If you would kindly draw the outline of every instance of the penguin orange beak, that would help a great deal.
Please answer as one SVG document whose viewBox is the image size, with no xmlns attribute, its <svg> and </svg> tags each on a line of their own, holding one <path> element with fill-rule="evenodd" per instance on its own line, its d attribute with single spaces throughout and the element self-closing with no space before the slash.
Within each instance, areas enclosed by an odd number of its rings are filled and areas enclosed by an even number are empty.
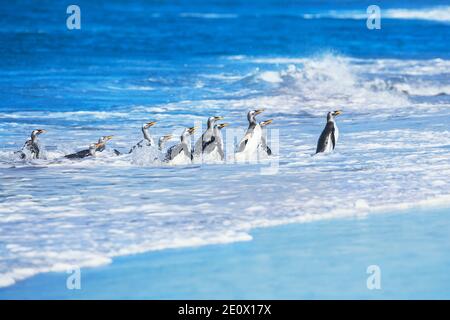
<svg viewBox="0 0 450 320">
<path fill-rule="evenodd" d="M 156 121 L 153 121 L 146 123 L 145 127 L 148 128 L 156 124 Z"/>
<path fill-rule="evenodd" d="M 263 121 L 261 124 L 264 126 L 266 126 L 272 123 L 273 121 L 273 119 L 268 119 L 270 120 Z"/>
<path fill-rule="evenodd" d="M 229 126 L 229 123 L 221 123 L 223 124 L 219 124 L 218 127 L 221 129 L 225 127 Z"/>
<path fill-rule="evenodd" d="M 38 133 L 40 134 L 45 133 L 48 131 L 44 129 L 38 129 Z"/>
<path fill-rule="evenodd" d="M 110 140 L 114 137 L 111 135 L 109 136 L 105 136 L 105 142 Z"/>
<path fill-rule="evenodd" d="M 258 110 L 254 110 L 255 114 L 256 115 L 257 115 L 265 111 L 265 109 L 256 109 Z"/>
<path fill-rule="evenodd" d="M 192 127 L 188 129 L 188 133 L 191 134 L 193 134 L 196 130 L 197 128 L 196 127 Z"/>
<path fill-rule="evenodd" d="M 214 120 L 217 121 L 224 119 L 224 117 L 222 116 L 216 116 L 215 115 Z"/>
<path fill-rule="evenodd" d="M 333 115 L 336 116 L 342 114 L 342 111 L 341 110 L 337 110 L 333 112 Z"/>
</svg>

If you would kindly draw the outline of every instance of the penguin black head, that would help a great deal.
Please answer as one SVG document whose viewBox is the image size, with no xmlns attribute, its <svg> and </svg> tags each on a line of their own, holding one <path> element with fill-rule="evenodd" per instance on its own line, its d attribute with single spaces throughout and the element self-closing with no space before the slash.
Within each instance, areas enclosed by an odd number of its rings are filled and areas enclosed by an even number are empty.
<svg viewBox="0 0 450 320">
<path fill-rule="evenodd" d="M 230 125 L 228 124 L 230 123 L 222 123 L 220 124 L 219 125 L 218 123 L 217 128 L 220 130 L 225 127 Z"/>
<path fill-rule="evenodd" d="M 195 127 L 189 127 L 191 128 L 186 128 L 183 132 L 180 138 L 181 138 L 182 143 L 184 141 L 190 141 L 190 136 L 195 132 L 197 128 Z"/>
<path fill-rule="evenodd" d="M 46 133 L 47 131 L 43 129 L 35 129 L 37 130 L 33 130 L 31 134 L 32 137 L 34 137 L 39 135 L 43 133 Z"/>
<path fill-rule="evenodd" d="M 328 111 L 327 117 L 327 121 L 331 121 L 335 119 L 334 118 L 342 113 L 342 111 L 340 110 L 335 110 L 337 111 L 329 112 Z"/>
<path fill-rule="evenodd" d="M 264 121 L 260 122 L 260 126 L 263 127 L 264 127 L 272 123 L 273 121 L 273 119 L 271 119 Z"/>
<path fill-rule="evenodd" d="M 172 134 L 168 134 L 168 135 L 161 136 L 158 141 L 161 143 L 166 142 L 172 139 L 173 137 L 173 135 Z"/>
<path fill-rule="evenodd" d="M 255 120 L 256 115 L 257 115 L 263 112 L 265 110 L 263 109 L 255 109 L 257 110 L 252 110 L 248 112 L 247 116 L 249 123 L 256 123 L 256 118 Z"/>
<path fill-rule="evenodd" d="M 109 136 L 101 136 L 103 137 L 99 138 L 98 143 L 100 144 L 104 144 L 113 138 L 113 136 L 111 135 Z"/>
<path fill-rule="evenodd" d="M 209 128 L 213 128 L 214 125 L 216 121 L 221 120 L 224 118 L 221 116 L 215 116 L 213 117 L 209 117 L 207 123 L 207 127 Z"/>
</svg>

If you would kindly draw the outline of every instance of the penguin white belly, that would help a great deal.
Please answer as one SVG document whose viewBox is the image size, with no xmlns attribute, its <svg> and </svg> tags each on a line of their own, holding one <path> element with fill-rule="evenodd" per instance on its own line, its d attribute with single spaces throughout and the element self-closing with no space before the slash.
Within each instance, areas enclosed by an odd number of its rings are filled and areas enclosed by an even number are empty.
<svg viewBox="0 0 450 320">
<path fill-rule="evenodd" d="M 182 151 L 170 161 L 170 164 L 174 165 L 178 165 L 189 164 L 192 162 L 190 157 L 186 156 L 184 152 Z"/>
<path fill-rule="evenodd" d="M 334 132 L 335 138 L 335 144 L 337 144 L 339 136 L 339 130 L 336 124 L 335 125 L 335 134 Z"/>
<path fill-rule="evenodd" d="M 331 136 L 330 134 L 326 139 L 326 146 L 324 152 L 329 152 L 333 151 L 333 146 Z"/>
<path fill-rule="evenodd" d="M 221 157 L 218 151 L 218 147 L 216 145 L 212 151 L 208 153 L 204 153 L 203 156 L 203 161 L 210 162 L 220 161 L 221 159 Z"/>
<path fill-rule="evenodd" d="M 236 160 L 240 161 L 253 159 L 256 158 L 257 154 L 258 147 L 260 143 L 261 139 L 262 131 L 260 125 L 258 125 L 260 124 L 256 125 L 253 131 L 252 135 L 249 139 L 243 151 L 236 153 Z"/>
</svg>

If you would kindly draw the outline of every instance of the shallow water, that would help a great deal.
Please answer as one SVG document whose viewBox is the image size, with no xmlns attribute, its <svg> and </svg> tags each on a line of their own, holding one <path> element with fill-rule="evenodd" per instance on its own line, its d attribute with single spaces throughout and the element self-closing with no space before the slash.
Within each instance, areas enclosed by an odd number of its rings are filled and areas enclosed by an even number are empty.
<svg viewBox="0 0 450 320">
<path fill-rule="evenodd" d="M 277 227 L 255 229 L 251 231 L 252 241 L 188 248 L 153 251 L 137 255 L 118 257 L 110 265 L 94 268 L 81 268 L 79 290 L 67 290 L 66 283 L 73 275 L 73 269 L 69 274 L 65 272 L 42 274 L 9 287 L 0 289 L 0 298 L 7 299 L 212 299 L 303 299 L 446 299 L 450 298 L 448 267 L 450 263 L 448 252 L 450 243 L 449 228 L 449 210 L 444 208 L 408 210 L 399 214 L 393 212 L 356 218 L 320 221 L 312 223 L 281 225 Z M 374 288 L 369 280 L 374 274 L 371 268 L 378 268 L 379 284 Z"/>
<path fill-rule="evenodd" d="M 357 3 L 308 2 L 297 4 L 291 2 L 265 1 L 258 6 L 249 2 L 202 1 L 167 3 L 142 3 L 124 6 L 117 2 L 79 1 L 83 16 L 82 31 L 67 31 L 64 22 L 65 7 L 50 1 L 36 3 L 23 1 L 1 6 L 6 18 L 1 32 L 0 65 L 0 285 L 5 286 L 40 272 L 65 270 L 69 265 L 92 266 L 108 263 L 115 256 L 157 249 L 250 240 L 249 230 L 256 227 L 403 209 L 413 206 L 450 202 L 450 133 L 448 129 L 450 98 L 449 8 L 441 1 L 422 3 L 389 2 L 390 13 L 382 21 L 382 30 L 368 30 L 360 16 L 367 6 Z M 113 148 L 124 152 L 141 139 L 140 125 L 151 120 L 159 121 L 150 131 L 157 136 L 173 132 L 177 134 L 211 115 L 222 115 L 230 124 L 223 136 L 235 128 L 245 129 L 247 109 L 266 108 L 259 120 L 274 118 L 268 140 L 276 155 L 260 163 L 247 164 L 225 163 L 170 166 L 134 161 L 127 156 L 114 157 Z M 336 109 L 345 111 L 337 120 L 340 130 L 340 139 L 334 154 L 312 157 L 317 139 L 324 125 L 326 112 Z M 37 128 L 47 129 L 41 140 L 47 151 L 47 160 L 24 162 L 14 159 L 12 152 L 19 149 L 31 131 Z M 107 133 L 115 136 L 107 150 L 94 159 L 79 161 L 60 160 L 61 156 L 82 149 Z"/>
</svg>

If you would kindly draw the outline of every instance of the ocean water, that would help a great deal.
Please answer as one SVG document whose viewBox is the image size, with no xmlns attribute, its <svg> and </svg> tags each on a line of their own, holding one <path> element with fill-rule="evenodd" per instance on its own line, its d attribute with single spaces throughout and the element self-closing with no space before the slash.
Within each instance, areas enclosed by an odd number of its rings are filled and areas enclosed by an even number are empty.
<svg viewBox="0 0 450 320">
<path fill-rule="evenodd" d="M 130 3 L 91 0 L 77 2 L 81 9 L 81 30 L 67 30 L 66 25 L 66 6 L 58 1 L 25 1 L 1 2 L 0 10 L 0 286 L 8 286 L 42 272 L 66 270 L 68 266 L 100 266 L 111 262 L 114 257 L 152 250 L 251 240 L 250 230 L 258 227 L 371 214 L 380 211 L 396 211 L 421 206 L 450 205 L 450 41 L 450 7 L 446 1 L 383 1 L 379 3 L 382 11 L 381 30 L 368 30 L 364 14 L 370 1 L 137 1 Z M 231 129 L 245 130 L 247 110 L 266 108 L 259 120 L 274 119 L 269 132 L 269 143 L 274 149 L 274 156 L 259 163 L 211 163 L 170 166 L 125 156 L 114 156 L 113 148 L 124 152 L 141 139 L 140 125 L 151 120 L 159 122 L 151 130 L 156 136 L 179 132 L 213 115 L 224 116 Z M 312 156 L 328 110 L 344 110 L 337 120 L 340 131 L 340 139 L 334 154 Z M 13 154 L 37 127 L 49 130 L 40 140 L 46 149 L 46 160 L 20 161 Z M 96 158 L 79 161 L 60 160 L 63 155 L 82 149 L 104 135 L 115 135 L 106 151 Z"/>
<path fill-rule="evenodd" d="M 450 263 L 450 257 L 447 253 L 450 244 L 449 225 L 449 212 L 447 208 L 415 208 L 399 213 L 394 212 L 368 215 L 363 218 L 325 220 L 312 223 L 282 225 L 269 228 L 259 228 L 251 230 L 252 241 L 247 241 L 196 247 L 168 249 L 118 257 L 110 264 L 94 268 L 84 268 L 80 270 L 79 290 L 68 290 L 66 284 L 73 272 L 43 273 L 0 290 L 0 299 L 212 299 L 303 299 L 450 299 L 448 267 Z M 370 267 L 379 267 L 379 286 L 375 289 L 366 285 L 372 273 L 366 270 Z"/>
</svg>

